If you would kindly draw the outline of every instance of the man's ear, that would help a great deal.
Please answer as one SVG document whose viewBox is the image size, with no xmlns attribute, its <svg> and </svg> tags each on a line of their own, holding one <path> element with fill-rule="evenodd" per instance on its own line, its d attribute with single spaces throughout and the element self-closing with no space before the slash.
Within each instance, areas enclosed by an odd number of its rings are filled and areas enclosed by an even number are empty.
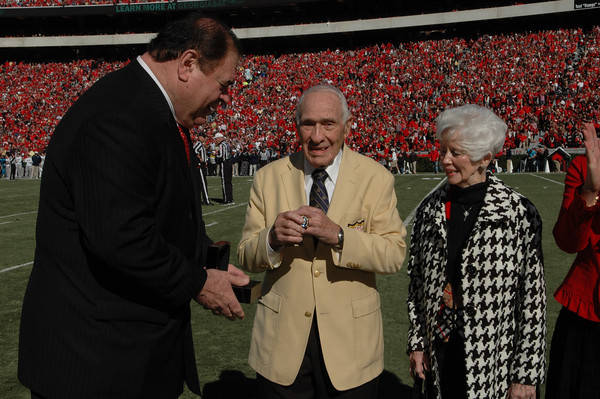
<svg viewBox="0 0 600 399">
<path fill-rule="evenodd" d="M 181 54 L 178 59 L 178 77 L 180 81 L 187 82 L 190 78 L 193 72 L 194 68 L 199 68 L 199 54 L 197 50 L 189 49 Z"/>
</svg>

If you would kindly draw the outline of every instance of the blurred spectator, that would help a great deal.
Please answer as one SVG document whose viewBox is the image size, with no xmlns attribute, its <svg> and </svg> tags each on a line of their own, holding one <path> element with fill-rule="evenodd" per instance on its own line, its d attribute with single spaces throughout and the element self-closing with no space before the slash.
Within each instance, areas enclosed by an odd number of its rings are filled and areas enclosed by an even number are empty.
<svg viewBox="0 0 600 399">
<path fill-rule="evenodd" d="M 7 165 L 6 153 L 5 155 L 4 153 L 0 155 L 0 178 L 5 178 L 6 176 L 6 163 Z"/>
</svg>

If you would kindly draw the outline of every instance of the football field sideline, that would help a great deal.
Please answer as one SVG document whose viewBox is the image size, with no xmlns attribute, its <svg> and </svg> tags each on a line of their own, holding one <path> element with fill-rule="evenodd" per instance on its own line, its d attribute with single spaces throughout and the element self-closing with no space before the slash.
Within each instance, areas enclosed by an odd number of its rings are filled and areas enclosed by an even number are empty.
<svg viewBox="0 0 600 399">
<path fill-rule="evenodd" d="M 245 201 L 244 203 L 238 204 L 231 206 L 227 206 L 226 208 L 208 212 L 203 214 L 203 217 L 206 216 L 218 213 L 223 212 L 236 208 L 247 205 Z M 8 267 L 3 269 L 0 269 L 0 273 L 8 272 L 9 271 L 18 269 L 24 267 L 30 266 L 33 264 L 33 260 L 25 263 Z M 31 211 L 29 212 L 18 213 L 12 215 L 0 216 L 0 218 L 7 218 L 11 217 L 35 213 L 38 211 Z M 205 225 L 206 228 L 215 226 L 219 222 L 213 222 Z M 0 225 L 5 224 L 11 223 L 13 222 L 0 222 Z"/>
</svg>

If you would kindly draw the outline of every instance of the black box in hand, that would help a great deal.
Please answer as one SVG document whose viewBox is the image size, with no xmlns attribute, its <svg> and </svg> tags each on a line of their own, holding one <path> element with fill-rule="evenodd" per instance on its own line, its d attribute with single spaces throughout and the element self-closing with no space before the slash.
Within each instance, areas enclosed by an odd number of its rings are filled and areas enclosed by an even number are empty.
<svg viewBox="0 0 600 399">
<path fill-rule="evenodd" d="M 228 270 L 230 250 L 230 243 L 227 241 L 219 241 L 208 246 L 206 264 L 206 268 L 215 268 L 219 270 L 226 271 Z M 261 288 L 261 281 L 250 280 L 249 284 L 242 286 L 232 286 L 235 295 L 240 303 L 254 303 L 259 299 Z"/>
</svg>

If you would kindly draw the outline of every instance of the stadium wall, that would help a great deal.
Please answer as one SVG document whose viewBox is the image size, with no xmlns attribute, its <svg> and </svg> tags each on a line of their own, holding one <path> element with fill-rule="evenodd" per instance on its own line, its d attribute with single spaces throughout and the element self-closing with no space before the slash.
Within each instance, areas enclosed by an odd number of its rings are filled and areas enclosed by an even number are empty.
<svg viewBox="0 0 600 399">
<path fill-rule="evenodd" d="M 361 20 L 307 24 L 243 28 L 233 29 L 240 39 L 250 39 L 347 33 L 416 27 L 423 26 L 435 26 L 471 22 L 517 18 L 554 14 L 579 12 L 588 8 L 576 7 L 575 0 L 557 0 L 539 3 L 471 10 L 407 16 Z M 146 44 L 156 33 L 133 34 L 61 36 L 0 38 L 0 48 L 74 47 L 116 45 Z"/>
</svg>

